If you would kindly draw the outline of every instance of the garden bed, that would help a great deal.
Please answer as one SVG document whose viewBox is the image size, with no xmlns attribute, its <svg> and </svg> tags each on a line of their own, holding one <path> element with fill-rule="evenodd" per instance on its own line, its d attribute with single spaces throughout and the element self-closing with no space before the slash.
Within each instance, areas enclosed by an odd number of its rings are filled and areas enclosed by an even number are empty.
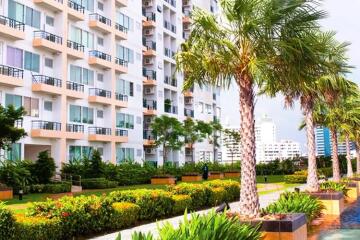
<svg viewBox="0 0 360 240">
<path fill-rule="evenodd" d="M 344 196 L 342 192 L 328 191 L 323 191 L 321 192 L 309 192 L 308 194 L 312 196 L 317 198 L 324 206 L 325 207 L 322 212 L 323 214 L 327 215 L 340 216 L 344 209 Z"/>
<path fill-rule="evenodd" d="M 187 173 L 189 174 L 185 174 L 181 177 L 181 181 L 186 182 L 197 182 L 202 181 L 202 176 L 201 174 L 193 173 Z"/>
<path fill-rule="evenodd" d="M 9 188 L 3 188 L 5 189 L 0 189 L 0 200 L 8 200 L 13 198 L 13 189 Z"/>
<path fill-rule="evenodd" d="M 176 184 L 176 178 L 173 176 L 167 175 L 163 175 L 165 176 L 155 176 L 151 178 L 151 184 L 154 185 L 171 185 Z"/>
<path fill-rule="evenodd" d="M 241 174 L 240 171 L 227 171 L 225 172 L 224 173 L 224 177 L 227 178 L 240 178 Z"/>
<path fill-rule="evenodd" d="M 208 179 L 210 180 L 219 179 L 223 179 L 224 177 L 224 173 L 220 172 L 209 172 Z"/>
<path fill-rule="evenodd" d="M 354 202 L 357 201 L 359 194 L 359 187 L 357 182 L 350 182 L 346 183 L 346 185 L 348 190 L 347 193 L 346 200 L 350 202 Z"/>
</svg>

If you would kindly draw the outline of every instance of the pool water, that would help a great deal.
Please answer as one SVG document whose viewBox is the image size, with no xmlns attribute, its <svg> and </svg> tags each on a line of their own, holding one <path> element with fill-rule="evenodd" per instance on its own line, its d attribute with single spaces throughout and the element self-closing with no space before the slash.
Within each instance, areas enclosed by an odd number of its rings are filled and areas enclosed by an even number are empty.
<svg viewBox="0 0 360 240">
<path fill-rule="evenodd" d="M 360 239 L 360 229 L 339 229 L 335 230 L 330 230 L 324 233 L 320 234 L 319 238 L 317 239 L 322 240 L 356 240 Z"/>
</svg>

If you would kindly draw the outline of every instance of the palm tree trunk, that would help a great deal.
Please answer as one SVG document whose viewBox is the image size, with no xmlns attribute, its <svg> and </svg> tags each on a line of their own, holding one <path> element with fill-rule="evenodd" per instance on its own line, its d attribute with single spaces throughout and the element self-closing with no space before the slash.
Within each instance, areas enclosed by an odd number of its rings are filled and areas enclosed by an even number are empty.
<svg viewBox="0 0 360 240">
<path fill-rule="evenodd" d="M 316 153 L 315 136 L 314 129 L 313 112 L 311 104 L 308 103 L 307 106 L 304 106 L 304 110 L 306 125 L 307 142 L 308 152 L 308 168 L 307 185 L 308 191 L 313 192 L 317 192 L 320 188 L 317 173 Z"/>
<path fill-rule="evenodd" d="M 333 181 L 338 182 L 340 181 L 340 171 L 338 155 L 338 145 L 337 136 L 337 132 L 335 127 L 334 127 L 330 129 L 331 133 L 332 152 L 332 157 L 333 175 Z"/>
<path fill-rule="evenodd" d="M 193 145 L 192 142 L 190 145 L 190 149 L 192 158 L 192 162 L 195 163 L 195 156 L 193 150 Z"/>
<path fill-rule="evenodd" d="M 346 137 L 346 151 L 347 167 L 347 177 L 353 177 L 353 172 L 351 159 L 350 150 L 350 138 L 348 132 L 345 137 Z"/>
<path fill-rule="evenodd" d="M 356 142 L 356 173 L 359 174 L 360 174 L 360 147 L 358 142 Z"/>
<path fill-rule="evenodd" d="M 241 165 L 241 179 L 240 202 L 240 213 L 249 216 L 260 216 L 260 207 L 256 184 L 256 173 L 255 166 L 256 168 L 255 149 L 255 130 L 254 107 L 254 96 L 253 83 L 249 76 L 238 76 L 237 81 L 240 89 L 239 93 L 240 99 L 240 131 L 243 137 L 241 139 L 242 158 Z"/>
</svg>

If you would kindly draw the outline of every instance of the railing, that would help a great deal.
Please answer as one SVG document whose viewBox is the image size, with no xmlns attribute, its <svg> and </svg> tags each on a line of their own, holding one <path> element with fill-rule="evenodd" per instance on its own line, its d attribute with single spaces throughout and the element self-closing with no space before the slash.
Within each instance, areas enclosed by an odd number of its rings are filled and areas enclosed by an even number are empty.
<svg viewBox="0 0 360 240">
<path fill-rule="evenodd" d="M 164 103 L 164 108 L 165 112 L 175 114 L 179 113 L 178 112 L 178 108 L 177 106 L 173 106 L 165 104 Z"/>
<path fill-rule="evenodd" d="M 143 107 L 149 110 L 156 110 L 157 108 L 157 101 L 155 100 L 151 100 L 143 99 Z"/>
<path fill-rule="evenodd" d="M 166 57 L 173 58 L 175 56 L 175 52 L 170 50 L 170 48 L 164 48 L 164 53 Z"/>
<path fill-rule="evenodd" d="M 144 8 L 143 10 L 143 16 L 147 17 L 146 18 L 146 21 L 156 21 L 156 14 L 152 12 L 145 12 Z"/>
<path fill-rule="evenodd" d="M 115 96 L 116 100 L 123 101 L 128 101 L 128 97 L 129 96 L 125 95 L 115 92 Z"/>
<path fill-rule="evenodd" d="M 67 47 L 78 51 L 84 52 L 84 45 L 78 43 L 70 40 L 67 40 Z"/>
<path fill-rule="evenodd" d="M 0 74 L 3 75 L 9 76 L 17 78 L 19 78 L 23 79 L 24 74 L 24 70 L 16 68 L 9 66 L 4 65 L 0 65 Z"/>
<path fill-rule="evenodd" d="M 146 41 L 146 39 L 143 39 L 143 44 L 148 50 L 151 49 L 156 51 L 156 42 L 152 41 Z"/>
<path fill-rule="evenodd" d="M 14 19 L 1 15 L 0 16 L 0 24 L 3 25 L 8 26 L 15 29 L 22 31 L 26 30 L 25 29 L 25 24 Z"/>
<path fill-rule="evenodd" d="M 124 60 L 117 57 L 115 57 L 115 63 L 118 65 L 125 66 L 123 67 L 128 67 L 128 62 Z"/>
<path fill-rule="evenodd" d="M 118 23 L 115 23 L 115 29 L 119 31 L 124 33 L 128 33 L 128 29 L 127 28 L 123 26 Z"/>
<path fill-rule="evenodd" d="M 194 117 L 194 110 L 188 109 L 185 108 L 184 111 L 184 115 L 188 117 Z"/>
<path fill-rule="evenodd" d="M 68 7 L 73 9 L 84 14 L 85 8 L 85 7 L 77 3 L 70 0 L 68 0 Z"/>
<path fill-rule="evenodd" d="M 89 19 L 92 20 L 96 20 L 100 22 L 109 26 L 111 26 L 111 20 L 97 13 L 91 13 L 93 14 L 89 14 Z"/>
<path fill-rule="evenodd" d="M 143 76 L 147 78 L 147 79 L 156 80 L 156 71 L 152 70 L 148 70 L 145 68 L 143 68 Z"/>
<path fill-rule="evenodd" d="M 172 86 L 177 87 L 177 79 L 173 77 L 167 76 L 165 76 L 164 81 L 164 83 Z"/>
<path fill-rule="evenodd" d="M 72 124 L 67 124 L 66 127 L 66 131 L 69 132 L 83 133 L 84 131 L 84 125 Z"/>
<path fill-rule="evenodd" d="M 115 135 L 118 136 L 128 136 L 128 130 L 119 129 L 115 129 Z"/>
<path fill-rule="evenodd" d="M 111 135 L 111 128 L 95 127 L 88 127 L 88 133 L 90 134 L 105 135 Z"/>
<path fill-rule="evenodd" d="M 48 130 L 61 131 L 61 123 L 57 122 L 44 121 L 40 120 L 33 120 L 32 123 L 32 129 L 39 129 Z"/>
<path fill-rule="evenodd" d="M 176 7 L 176 1 L 174 0 L 165 0 L 165 2 L 169 3 L 171 6 Z"/>
<path fill-rule="evenodd" d="M 111 55 L 101 52 L 97 50 L 93 50 L 89 51 L 89 56 L 98 58 L 111 62 Z"/>
<path fill-rule="evenodd" d="M 89 88 L 89 96 L 98 96 L 102 97 L 111 98 L 111 91 L 106 90 L 97 88 Z"/>
<path fill-rule="evenodd" d="M 143 130 L 143 139 L 146 140 L 156 140 L 156 136 L 153 134 L 151 130 Z"/>
<path fill-rule="evenodd" d="M 45 39 L 52 42 L 59 44 L 62 44 L 62 37 L 58 36 L 48 32 L 40 30 L 41 31 L 34 31 L 34 38 L 40 38 Z"/>
<path fill-rule="evenodd" d="M 39 83 L 53 86 L 57 87 L 61 87 L 62 85 L 62 81 L 63 80 L 52 77 L 43 75 L 33 75 L 33 83 Z"/>
<path fill-rule="evenodd" d="M 84 92 L 84 85 L 79 83 L 68 81 L 67 82 L 67 89 L 80 92 Z"/>
</svg>

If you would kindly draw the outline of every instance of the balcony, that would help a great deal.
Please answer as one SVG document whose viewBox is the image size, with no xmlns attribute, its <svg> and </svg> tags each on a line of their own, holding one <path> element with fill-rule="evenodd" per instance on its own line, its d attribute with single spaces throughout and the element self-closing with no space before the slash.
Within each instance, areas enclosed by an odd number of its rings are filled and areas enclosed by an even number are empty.
<svg viewBox="0 0 360 240">
<path fill-rule="evenodd" d="M 66 51 L 63 47 L 62 42 L 62 37 L 40 30 L 42 31 L 34 31 L 33 47 L 35 47 L 52 52 L 53 53 L 58 53 Z"/>
<path fill-rule="evenodd" d="M 107 34 L 107 33 L 111 33 L 113 30 L 111 26 L 111 20 L 101 15 L 96 13 L 91 13 L 93 14 L 89 14 L 89 27 L 104 33 Z"/>
<path fill-rule="evenodd" d="M 156 42 L 152 41 L 147 41 L 143 39 L 143 44 L 145 48 L 144 47 L 143 55 L 146 57 L 152 57 L 156 56 Z"/>
<path fill-rule="evenodd" d="M 146 146 L 153 146 L 155 145 L 156 137 L 152 132 L 151 130 L 143 130 L 143 145 Z"/>
<path fill-rule="evenodd" d="M 171 86 L 176 87 L 177 87 L 177 79 L 175 77 L 165 76 L 164 79 L 164 83 Z"/>
<path fill-rule="evenodd" d="M 68 5 L 67 3 L 68 9 L 68 15 L 70 19 L 77 21 L 84 21 L 85 17 L 84 13 L 85 11 L 85 7 L 73 1 L 69 0 L 68 1 Z"/>
<path fill-rule="evenodd" d="M 0 65 L 0 86 L 18 87 L 22 87 L 24 84 L 23 78 L 24 72 L 22 69 L 15 68 L 10 66 L 2 65 Z"/>
<path fill-rule="evenodd" d="M 164 50 L 164 55 L 169 58 L 174 59 L 176 53 L 170 49 L 165 47 Z"/>
<path fill-rule="evenodd" d="M 183 9 L 184 16 L 183 16 L 182 20 L 184 24 L 190 24 L 191 22 L 191 10 L 189 9 Z"/>
<path fill-rule="evenodd" d="M 169 21 L 164 20 L 164 28 L 172 32 L 172 33 L 176 33 L 176 27 L 173 23 L 172 25 Z"/>
<path fill-rule="evenodd" d="M 157 85 L 156 84 L 156 71 L 152 70 L 148 70 L 145 68 L 143 68 L 143 78 L 144 76 L 143 83 L 144 85 L 153 86 Z"/>
<path fill-rule="evenodd" d="M 192 99 L 193 95 L 193 91 L 189 90 L 185 90 L 187 91 L 183 92 L 184 97 L 186 97 L 190 98 L 191 97 Z"/>
<path fill-rule="evenodd" d="M 111 57 L 110 55 L 96 50 L 91 50 L 93 51 L 89 51 L 89 57 L 88 61 L 89 65 L 90 65 L 105 69 L 109 69 L 112 68 L 113 65 L 111 61 Z"/>
<path fill-rule="evenodd" d="M 78 43 L 70 40 L 67 40 L 67 52 L 68 56 L 73 58 L 76 59 L 83 59 L 84 57 L 84 45 Z"/>
<path fill-rule="evenodd" d="M 62 136 L 61 127 L 61 123 L 57 122 L 53 122 L 38 120 L 33 120 L 32 122 L 31 137 L 40 138 L 61 138 Z"/>
<path fill-rule="evenodd" d="M 95 103 L 107 105 L 111 105 L 113 102 L 111 96 L 111 92 L 109 91 L 97 88 L 89 88 L 89 93 L 88 102 L 91 103 Z"/>
<path fill-rule="evenodd" d="M 157 101 L 155 100 L 151 100 L 143 99 L 143 112 L 145 116 L 152 116 L 157 115 Z"/>
<path fill-rule="evenodd" d="M 44 7 L 45 8 L 51 10 L 55 12 L 62 11 L 64 10 L 64 7 L 63 0 L 33 0 L 33 2 Z"/>
<path fill-rule="evenodd" d="M 77 99 L 81 99 L 85 98 L 84 87 L 84 85 L 79 83 L 68 81 L 67 80 L 66 87 L 66 95 L 71 98 Z"/>
<path fill-rule="evenodd" d="M 85 138 L 84 129 L 84 125 L 74 124 L 67 124 L 66 127 L 66 138 L 69 139 L 80 140 Z"/>
<path fill-rule="evenodd" d="M 52 95 L 61 95 L 62 93 L 62 81 L 63 80 L 52 77 L 43 75 L 33 75 L 32 87 L 32 91 L 34 92 L 38 92 L 49 93 Z"/>
<path fill-rule="evenodd" d="M 174 106 L 164 103 L 164 110 L 166 113 L 177 114 L 178 112 L 178 107 L 176 106 Z"/>
<path fill-rule="evenodd" d="M 184 108 L 184 116 L 192 118 L 194 118 L 194 110 L 190 109 L 188 109 Z"/>
<path fill-rule="evenodd" d="M 118 23 L 115 23 L 115 37 L 120 40 L 125 40 L 127 39 L 128 29 Z"/>
<path fill-rule="evenodd" d="M 172 6 L 172 7 L 176 8 L 176 1 L 174 0 L 165 0 L 165 2 L 166 2 Z"/>
<path fill-rule="evenodd" d="M 25 39 L 25 31 L 24 33 L 25 28 L 25 24 L 16 20 L 9 18 L 5 16 L 0 15 L 0 25 L 2 30 L 0 32 L 0 36 L 6 38 L 8 38 L 12 40 L 21 40 Z"/>
<path fill-rule="evenodd" d="M 128 141 L 128 132 L 127 130 L 119 129 L 115 129 L 115 142 L 120 143 L 127 143 Z"/>
<path fill-rule="evenodd" d="M 143 27 L 146 28 L 156 27 L 156 14 L 152 12 L 145 12 L 143 9 L 143 17 L 144 15 L 143 23 Z"/>
<path fill-rule="evenodd" d="M 115 70 L 116 72 L 121 74 L 129 72 L 128 71 L 128 62 L 122 59 L 115 57 Z"/>
<path fill-rule="evenodd" d="M 125 95 L 115 92 L 115 105 L 118 107 L 123 108 L 127 108 L 128 106 L 128 97 L 129 96 Z"/>
<path fill-rule="evenodd" d="M 115 0 L 116 5 L 120 7 L 127 7 L 128 5 L 128 0 Z"/>
<path fill-rule="evenodd" d="M 113 138 L 112 137 L 111 132 L 111 128 L 97 127 L 89 127 L 88 130 L 88 141 L 106 142 L 111 142 Z"/>
</svg>

